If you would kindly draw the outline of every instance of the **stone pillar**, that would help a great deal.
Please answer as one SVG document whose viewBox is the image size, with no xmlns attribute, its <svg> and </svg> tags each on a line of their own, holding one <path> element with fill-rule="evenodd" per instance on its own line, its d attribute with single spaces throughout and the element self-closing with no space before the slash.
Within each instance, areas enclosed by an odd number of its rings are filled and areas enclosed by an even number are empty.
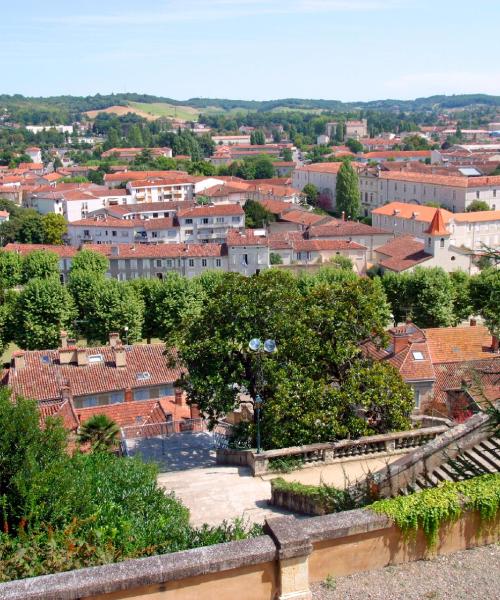
<svg viewBox="0 0 500 600">
<path fill-rule="evenodd" d="M 300 522 L 291 516 L 287 517 L 265 519 L 265 532 L 271 536 L 277 547 L 278 552 L 280 575 L 280 591 L 279 600 L 311 600 L 312 596 L 309 585 L 308 558 L 312 551 L 312 545 L 310 540 L 304 532 Z"/>
</svg>

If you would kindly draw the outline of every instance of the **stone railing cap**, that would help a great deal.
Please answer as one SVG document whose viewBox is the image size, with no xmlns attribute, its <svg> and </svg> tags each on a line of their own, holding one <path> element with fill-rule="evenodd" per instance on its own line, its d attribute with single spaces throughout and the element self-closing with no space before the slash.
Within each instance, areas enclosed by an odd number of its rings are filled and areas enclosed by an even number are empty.
<svg viewBox="0 0 500 600">
<path fill-rule="evenodd" d="M 266 519 L 265 526 L 265 530 L 273 539 L 278 549 L 278 555 L 280 559 L 286 559 L 301 556 L 308 556 L 312 551 L 312 545 L 310 540 L 302 525 L 302 522 L 290 515 L 285 517 L 277 517 Z"/>
<path fill-rule="evenodd" d="M 0 599 L 5 600 L 72 600 L 139 587 L 192 577 L 275 560 L 277 555 L 275 543 L 269 536 L 261 536 L 256 538 L 204 547 L 185 551 L 125 561 L 117 563 L 8 582 L 0 585 Z"/>
</svg>

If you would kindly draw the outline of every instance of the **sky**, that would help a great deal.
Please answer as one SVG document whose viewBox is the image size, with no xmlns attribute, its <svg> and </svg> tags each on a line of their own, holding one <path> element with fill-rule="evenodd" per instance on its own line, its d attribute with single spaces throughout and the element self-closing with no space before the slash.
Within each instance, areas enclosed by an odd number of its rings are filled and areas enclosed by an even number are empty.
<svg viewBox="0 0 500 600">
<path fill-rule="evenodd" d="M 318 98 L 348 101 L 394 98 L 407 99 L 437 94 L 487 93 L 500 95 L 500 38 L 498 31 L 500 0 L 317 0 L 22 0 L 0 0 L 0 93 L 44 96 L 65 94 L 86 95 L 126 92 L 148 93 L 182 100 L 193 97 L 245 99 Z"/>
</svg>

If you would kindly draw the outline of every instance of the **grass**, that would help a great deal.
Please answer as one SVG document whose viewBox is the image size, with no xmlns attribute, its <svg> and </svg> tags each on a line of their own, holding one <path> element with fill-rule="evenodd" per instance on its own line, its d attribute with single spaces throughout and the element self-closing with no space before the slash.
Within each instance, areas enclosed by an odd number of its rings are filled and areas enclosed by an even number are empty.
<svg viewBox="0 0 500 600">
<path fill-rule="evenodd" d="M 129 102 L 130 107 L 139 111 L 147 113 L 157 118 L 164 117 L 195 121 L 197 120 L 200 113 L 199 109 L 187 106 L 177 106 L 166 103 L 149 103 Z"/>
</svg>

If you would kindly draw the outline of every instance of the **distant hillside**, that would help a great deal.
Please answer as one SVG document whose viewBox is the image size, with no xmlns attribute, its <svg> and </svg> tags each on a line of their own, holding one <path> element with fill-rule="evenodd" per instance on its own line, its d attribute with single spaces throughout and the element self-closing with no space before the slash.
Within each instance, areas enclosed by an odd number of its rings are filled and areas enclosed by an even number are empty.
<svg viewBox="0 0 500 600">
<path fill-rule="evenodd" d="M 175 117 L 187 120 L 196 120 L 200 112 L 229 111 L 240 110 L 266 112 L 280 109 L 325 111 L 340 112 L 358 110 L 397 111 L 409 112 L 414 111 L 434 111 L 482 106 L 489 107 L 500 107 L 500 97 L 483 94 L 439 95 L 411 100 L 388 99 L 365 102 L 342 102 L 338 100 L 312 99 L 298 99 L 294 98 L 260 101 L 204 98 L 193 98 L 181 101 L 170 98 L 134 93 L 115 94 L 80 97 L 76 96 L 26 97 L 19 95 L 0 95 L 0 110 L 6 109 L 16 121 L 27 124 L 39 124 L 69 123 L 88 111 L 125 112 L 130 106 L 130 111 L 150 119 L 162 117 Z"/>
</svg>

